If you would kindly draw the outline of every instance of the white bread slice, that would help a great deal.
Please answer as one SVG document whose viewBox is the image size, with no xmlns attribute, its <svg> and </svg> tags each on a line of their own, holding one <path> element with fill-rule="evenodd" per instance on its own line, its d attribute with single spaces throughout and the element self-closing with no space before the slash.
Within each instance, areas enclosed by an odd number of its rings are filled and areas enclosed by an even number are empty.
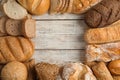
<svg viewBox="0 0 120 80">
<path fill-rule="evenodd" d="M 22 33 L 24 37 L 30 38 L 34 38 L 36 34 L 35 31 L 36 33 L 36 24 L 35 20 L 31 19 L 27 18 L 29 19 L 25 19 L 22 24 Z"/>
<path fill-rule="evenodd" d="M 13 36 L 17 36 L 22 35 L 21 28 L 22 28 L 22 24 L 21 20 L 17 20 L 9 19 L 6 21 L 6 31 L 9 35 Z"/>
<path fill-rule="evenodd" d="M 25 9 L 14 0 L 8 0 L 3 6 L 4 13 L 9 17 L 13 19 L 21 19 L 26 18 L 24 17 L 28 14 L 27 13 L 26 9 Z"/>
</svg>

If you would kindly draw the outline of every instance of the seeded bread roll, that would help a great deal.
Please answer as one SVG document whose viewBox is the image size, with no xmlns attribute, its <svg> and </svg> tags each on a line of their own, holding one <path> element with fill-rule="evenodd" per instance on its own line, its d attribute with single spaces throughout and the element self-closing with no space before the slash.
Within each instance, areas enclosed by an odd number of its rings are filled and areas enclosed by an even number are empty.
<svg viewBox="0 0 120 80">
<path fill-rule="evenodd" d="M 31 41 L 28 39 L 21 37 L 17 37 L 8 36 L 4 37 L 0 37 L 0 63 L 4 64 L 10 62 L 10 61 L 14 61 L 14 60 L 23 62 L 24 61 L 29 60 L 32 56 L 34 51 L 34 47 Z"/>
<path fill-rule="evenodd" d="M 22 31 L 21 33 L 22 27 L 22 22 L 23 21 L 19 20 L 8 19 L 6 22 L 5 31 L 6 29 L 7 34 L 14 36 L 17 36 L 20 35 L 18 36 L 22 35 Z"/>
<path fill-rule="evenodd" d="M 90 27 L 95 28 L 99 27 L 103 27 L 107 25 L 111 24 L 116 21 L 120 19 L 120 0 L 104 0 L 95 6 L 90 10 L 86 13 L 85 17 L 85 21 L 88 25 Z"/>
</svg>

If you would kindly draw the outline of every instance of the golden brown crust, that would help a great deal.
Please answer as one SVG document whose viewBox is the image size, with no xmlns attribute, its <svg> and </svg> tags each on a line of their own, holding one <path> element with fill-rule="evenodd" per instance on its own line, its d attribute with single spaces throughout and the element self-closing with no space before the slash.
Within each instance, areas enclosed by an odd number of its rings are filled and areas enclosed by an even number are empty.
<svg viewBox="0 0 120 80">
<path fill-rule="evenodd" d="M 95 75 L 98 80 L 113 80 L 113 78 L 106 66 L 104 62 L 99 62 L 99 63 L 93 66 L 92 69 Z"/>
<path fill-rule="evenodd" d="M 119 27 L 120 23 L 120 20 L 106 27 L 102 28 L 89 29 L 85 34 L 85 41 L 88 43 L 103 43 L 110 42 L 119 41 L 120 39 L 120 33 L 119 35 L 120 31 L 120 25 Z"/>
<path fill-rule="evenodd" d="M 44 63 L 40 63 L 35 66 L 35 67 L 37 74 L 39 78 L 39 80 L 56 80 L 57 77 L 59 73 L 59 69 L 60 69 L 57 65 L 53 64 Z"/>
</svg>

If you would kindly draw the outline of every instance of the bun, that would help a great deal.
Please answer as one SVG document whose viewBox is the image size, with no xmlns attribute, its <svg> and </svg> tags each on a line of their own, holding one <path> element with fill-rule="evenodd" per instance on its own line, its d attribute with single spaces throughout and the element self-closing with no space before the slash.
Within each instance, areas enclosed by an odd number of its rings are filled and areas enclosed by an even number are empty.
<svg viewBox="0 0 120 80">
<path fill-rule="evenodd" d="M 70 63 L 66 65 L 65 65 L 63 69 L 63 75 L 62 76 L 64 80 L 77 80 L 81 79 L 88 80 L 88 79 L 93 80 L 97 80 L 88 66 L 85 65 L 80 63 Z"/>
<path fill-rule="evenodd" d="M 34 51 L 34 48 L 32 42 L 28 39 L 21 37 L 17 37 L 7 36 L 5 37 L 0 37 L 0 63 L 4 63 L 3 64 L 10 62 L 11 61 L 17 60 L 15 61 L 21 61 L 21 62 L 29 60 L 32 56 Z"/>
<path fill-rule="evenodd" d="M 14 0 L 7 0 L 7 2 L 3 4 L 3 9 L 5 14 L 9 17 L 13 19 L 20 19 L 18 20 L 23 19 L 24 19 L 28 13 L 27 13 L 26 9 L 25 9 L 21 6 Z"/>
<path fill-rule="evenodd" d="M 40 15 L 44 14 L 48 11 L 50 4 L 50 0 L 16 0 L 24 7 L 32 14 L 36 15 Z"/>
<path fill-rule="evenodd" d="M 120 13 L 119 14 L 120 10 L 120 1 L 118 0 L 102 0 L 102 2 L 93 7 L 93 8 L 86 13 L 85 18 L 85 22 L 89 25 L 87 26 L 95 28 L 98 27 L 103 27 L 107 25 L 111 24 L 116 21 L 120 19 L 120 15 L 119 17 Z"/>
<path fill-rule="evenodd" d="M 120 34 L 119 36 L 120 30 L 119 31 L 120 28 L 120 20 L 116 22 L 103 28 L 98 28 L 86 30 L 88 31 L 85 33 L 85 41 L 88 43 L 92 43 L 90 44 L 94 43 L 92 44 L 97 43 L 103 43 L 112 42 L 119 41 L 120 39 Z"/>
<path fill-rule="evenodd" d="M 15 61 L 11 62 L 4 66 L 1 72 L 1 76 L 2 80 L 26 80 L 27 78 L 27 69 L 25 65 L 19 62 Z"/>
<path fill-rule="evenodd" d="M 111 61 L 108 66 L 108 67 L 110 71 L 113 75 L 120 75 L 120 60 L 113 60 L 115 61 Z"/>
</svg>

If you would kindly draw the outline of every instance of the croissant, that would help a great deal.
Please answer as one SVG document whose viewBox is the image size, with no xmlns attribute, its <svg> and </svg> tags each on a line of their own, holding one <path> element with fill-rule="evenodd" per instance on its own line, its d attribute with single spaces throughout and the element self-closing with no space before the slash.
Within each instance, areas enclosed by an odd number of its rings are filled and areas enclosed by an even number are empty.
<svg viewBox="0 0 120 80">
<path fill-rule="evenodd" d="M 0 37 L 0 63 L 4 63 L 3 64 L 7 63 L 11 61 L 16 61 L 14 60 L 18 61 L 22 61 L 22 62 L 27 60 L 30 59 L 33 54 L 34 50 L 34 47 L 31 41 L 28 39 L 21 37 L 15 37 L 7 36 L 5 37 Z"/>
</svg>

